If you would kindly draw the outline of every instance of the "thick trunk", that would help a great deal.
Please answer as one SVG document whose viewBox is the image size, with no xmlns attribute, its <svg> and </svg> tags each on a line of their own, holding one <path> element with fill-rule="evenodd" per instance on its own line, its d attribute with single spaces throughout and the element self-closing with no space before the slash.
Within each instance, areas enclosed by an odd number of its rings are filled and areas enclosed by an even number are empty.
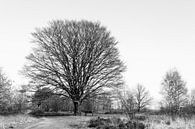
<svg viewBox="0 0 195 129">
<path fill-rule="evenodd" d="M 139 114 L 140 110 L 140 107 L 138 107 L 137 111 Z"/>
<path fill-rule="evenodd" d="M 76 116 L 78 114 L 78 110 L 79 102 L 77 101 L 72 102 L 74 103 L 74 115 Z"/>
</svg>

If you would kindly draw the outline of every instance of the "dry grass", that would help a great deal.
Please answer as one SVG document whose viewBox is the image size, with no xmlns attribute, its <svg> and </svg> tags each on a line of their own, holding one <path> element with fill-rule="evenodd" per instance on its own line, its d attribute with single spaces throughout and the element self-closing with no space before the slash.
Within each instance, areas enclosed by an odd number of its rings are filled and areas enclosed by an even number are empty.
<svg viewBox="0 0 195 129">
<path fill-rule="evenodd" d="M 148 129 L 195 129 L 195 117 L 194 117 L 191 119 L 177 118 L 173 121 L 170 117 L 166 116 L 149 116 L 149 120 L 148 118 L 145 122 L 146 125 L 148 125 Z"/>
<path fill-rule="evenodd" d="M 16 115 L 14 116 L 0 116 L 0 129 L 5 129 L 10 126 L 13 126 L 14 128 L 15 129 L 21 129 L 30 125 L 34 125 L 31 123 L 37 124 L 38 120 L 40 124 L 40 121 L 42 122 L 41 124 L 46 123 L 45 125 L 52 128 L 53 129 L 53 126 L 57 126 L 62 127 L 68 129 L 91 129 L 86 126 L 89 124 L 87 124 L 90 119 L 97 118 L 98 116 L 106 118 L 115 117 L 119 117 L 123 119 L 125 118 L 124 115 L 106 115 L 86 116 L 73 116 L 53 117 L 48 117 L 44 119 L 44 120 L 28 116 L 29 115 Z M 177 120 L 173 121 L 167 116 L 162 116 L 152 115 L 154 116 L 149 116 L 147 120 L 146 120 L 143 122 L 147 125 L 147 129 L 195 129 L 195 117 L 194 117 L 191 119 L 176 118 L 176 119 Z"/>
<path fill-rule="evenodd" d="M 148 120 L 147 118 L 144 122 L 146 126 L 146 129 L 195 129 L 195 116 L 191 119 L 177 118 L 173 121 L 170 117 L 163 115 L 151 115 L 153 116 L 148 116 Z M 99 117 L 108 118 L 116 117 L 124 119 L 125 117 L 121 115 L 113 115 L 107 116 L 108 115 L 103 115 Z M 83 125 L 82 128 L 83 129 L 85 129 Z M 80 125 L 81 125 L 81 123 L 77 124 Z M 84 117 L 83 120 L 85 120 L 86 121 Z M 79 129 L 81 129 L 80 127 Z M 75 126 L 76 128 L 76 125 Z"/>
<path fill-rule="evenodd" d="M 0 129 L 5 129 L 9 127 L 12 127 L 16 128 L 24 124 L 25 124 L 37 121 L 39 119 L 32 117 L 31 117 L 27 115 L 19 114 L 21 115 L 16 115 L 4 116 L 0 116 Z"/>
</svg>

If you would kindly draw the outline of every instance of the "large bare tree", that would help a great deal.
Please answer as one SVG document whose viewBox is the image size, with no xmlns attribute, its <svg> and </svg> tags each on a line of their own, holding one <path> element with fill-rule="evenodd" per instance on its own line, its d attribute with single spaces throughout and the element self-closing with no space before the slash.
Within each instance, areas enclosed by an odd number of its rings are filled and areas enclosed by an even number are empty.
<svg viewBox="0 0 195 129">
<path fill-rule="evenodd" d="M 149 106 L 151 102 L 152 99 L 149 94 L 149 90 L 148 92 L 145 87 L 143 85 L 139 84 L 138 84 L 135 90 L 135 95 L 134 93 L 135 98 L 137 111 L 139 112 L 147 106 Z"/>
<path fill-rule="evenodd" d="M 164 101 L 166 105 L 170 110 L 172 114 L 178 113 L 180 107 L 185 105 L 186 101 L 187 101 L 186 98 L 187 93 L 186 82 L 182 80 L 182 79 L 179 73 L 176 69 L 171 69 L 173 70 L 168 71 L 165 76 L 162 83 L 162 94 L 164 98 Z"/>
<path fill-rule="evenodd" d="M 70 98 L 71 98 L 74 104 L 74 112 L 76 116 L 78 109 L 78 105 L 82 103 L 82 101 L 89 97 L 90 95 L 100 91 L 106 87 L 108 88 L 118 86 L 122 83 L 122 77 L 121 73 L 124 71 L 125 67 L 122 62 L 119 58 L 119 54 L 118 50 L 116 46 L 117 42 L 114 37 L 111 36 L 109 31 L 105 27 L 100 25 L 100 23 L 87 21 L 84 20 L 80 21 L 68 21 L 59 20 L 50 22 L 49 26 L 40 29 L 36 29 L 36 32 L 32 33 L 33 37 L 33 41 L 36 45 L 33 51 L 27 58 L 29 62 L 25 67 L 25 75 L 33 80 L 33 82 L 41 86 L 50 86 L 61 94 Z"/>
</svg>

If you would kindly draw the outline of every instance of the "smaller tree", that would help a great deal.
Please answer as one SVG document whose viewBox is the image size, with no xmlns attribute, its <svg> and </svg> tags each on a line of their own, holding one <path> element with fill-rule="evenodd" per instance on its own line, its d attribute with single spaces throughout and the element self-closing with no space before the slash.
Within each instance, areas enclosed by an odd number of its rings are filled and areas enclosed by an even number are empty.
<svg viewBox="0 0 195 129">
<path fill-rule="evenodd" d="M 149 104 L 150 106 L 150 103 L 152 99 L 149 94 L 149 91 L 145 90 L 147 89 L 142 85 L 138 84 L 136 88 L 134 96 L 135 96 L 136 107 L 138 112 L 139 112 L 143 109 L 147 107 Z"/>
<path fill-rule="evenodd" d="M 66 100 L 69 98 L 66 98 L 54 93 L 51 89 L 47 88 L 41 88 L 43 89 L 38 89 L 35 93 L 32 98 L 32 103 L 33 103 L 35 107 L 34 107 L 36 110 L 36 106 L 40 109 L 47 112 L 50 111 L 58 112 L 59 110 L 63 110 L 64 106 L 71 106 L 67 104 L 70 104 L 70 102 L 67 102 L 71 100 Z M 66 104 L 68 105 L 63 105 Z"/>
<path fill-rule="evenodd" d="M 47 112 L 49 109 L 49 103 L 47 102 L 47 98 L 48 99 L 53 95 L 53 91 L 48 88 L 41 88 L 43 89 L 38 89 L 35 93 L 32 98 L 32 102 L 35 107 L 35 105 L 39 108 L 44 108 Z"/>
<path fill-rule="evenodd" d="M 82 106 L 81 104 L 82 112 L 86 113 L 85 114 L 86 116 L 88 112 L 91 112 L 93 116 L 93 107 L 94 109 L 93 100 L 91 99 L 85 99 L 87 100 L 83 101 Z"/>
<path fill-rule="evenodd" d="M 10 93 L 11 85 L 12 85 L 11 80 L 7 79 L 9 78 L 7 77 L 6 76 L 2 71 L 0 68 L 0 110 L 4 111 L 7 110 L 7 109 L 10 104 L 11 97 Z"/>
<path fill-rule="evenodd" d="M 179 73 L 176 69 L 173 69 L 166 73 L 166 74 L 163 80 L 162 85 L 162 92 L 161 92 L 164 98 L 164 101 L 169 110 L 169 114 L 170 112 L 172 116 L 178 114 L 181 107 L 185 106 L 187 99 L 187 92 L 186 83 L 181 77 Z"/>
<path fill-rule="evenodd" d="M 190 104 L 194 106 L 195 108 L 195 90 L 194 88 L 191 92 L 190 99 Z"/>
<path fill-rule="evenodd" d="M 22 89 L 18 91 L 19 90 L 14 90 L 14 92 L 13 90 L 14 94 L 12 98 L 12 102 L 13 100 L 12 104 L 14 108 L 12 109 L 16 112 L 21 112 L 25 111 L 28 107 L 29 97 L 26 93 L 26 90 L 22 88 Z"/>
<path fill-rule="evenodd" d="M 112 104 L 113 104 L 111 92 L 109 91 L 105 92 L 103 92 L 100 94 L 98 93 L 94 94 L 84 101 L 83 101 L 82 105 L 81 109 L 82 107 L 82 111 L 87 112 L 91 112 L 93 116 L 94 111 L 95 112 L 98 112 L 111 113 L 112 109 Z"/>
<path fill-rule="evenodd" d="M 112 96 L 110 92 L 106 92 L 102 93 L 99 97 L 99 101 L 103 102 L 102 103 L 102 110 L 107 112 L 111 112 L 112 106 L 112 102 L 113 104 L 112 100 Z"/>
<path fill-rule="evenodd" d="M 185 112 L 185 116 L 187 113 L 188 117 L 192 117 L 195 113 L 195 89 L 194 89 L 190 91 L 192 92 L 188 95 L 187 96 L 187 101 L 186 106 L 185 104 L 182 108 L 182 110 L 180 110 L 180 115 L 183 115 Z"/>
<path fill-rule="evenodd" d="M 127 92 L 125 91 L 126 92 L 118 91 L 118 94 L 117 92 L 120 102 L 121 100 L 122 108 L 124 109 L 124 113 L 125 113 L 129 120 L 133 119 L 135 114 L 135 99 L 132 92 L 130 91 Z"/>
<path fill-rule="evenodd" d="M 65 97 L 61 98 L 63 99 L 63 103 L 62 107 L 63 105 L 62 110 L 65 111 L 73 111 L 73 104 L 70 98 Z"/>
<path fill-rule="evenodd" d="M 57 95 L 53 95 L 46 100 L 46 101 L 49 105 L 49 107 L 52 111 L 57 112 L 62 109 L 63 105 L 63 103 L 64 103 L 62 98 L 59 98 L 61 97 Z"/>
</svg>

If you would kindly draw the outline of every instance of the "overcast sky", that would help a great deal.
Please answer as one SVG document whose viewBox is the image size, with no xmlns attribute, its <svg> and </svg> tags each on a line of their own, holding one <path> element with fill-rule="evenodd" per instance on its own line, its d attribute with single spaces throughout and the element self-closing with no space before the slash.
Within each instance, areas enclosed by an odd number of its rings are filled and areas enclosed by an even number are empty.
<svg viewBox="0 0 195 129">
<path fill-rule="evenodd" d="M 15 85 L 23 84 L 24 80 L 17 72 L 22 69 L 25 62 L 25 57 L 31 52 L 31 44 L 30 42 L 32 38 L 30 33 L 34 32 L 36 27 L 42 27 L 47 25 L 49 21 L 57 19 L 78 20 L 84 19 L 94 21 L 99 21 L 111 31 L 112 35 L 119 41 L 118 45 L 121 57 L 126 64 L 128 69 L 125 75 L 126 85 L 131 88 L 136 86 L 137 83 L 140 83 L 147 87 L 156 101 L 160 98 L 159 93 L 163 76 L 170 68 L 177 68 L 183 78 L 187 83 L 187 87 L 190 89 L 195 88 L 195 0 L 122 0 L 0 0 L 0 66 L 11 79 L 15 81 Z"/>
</svg>

